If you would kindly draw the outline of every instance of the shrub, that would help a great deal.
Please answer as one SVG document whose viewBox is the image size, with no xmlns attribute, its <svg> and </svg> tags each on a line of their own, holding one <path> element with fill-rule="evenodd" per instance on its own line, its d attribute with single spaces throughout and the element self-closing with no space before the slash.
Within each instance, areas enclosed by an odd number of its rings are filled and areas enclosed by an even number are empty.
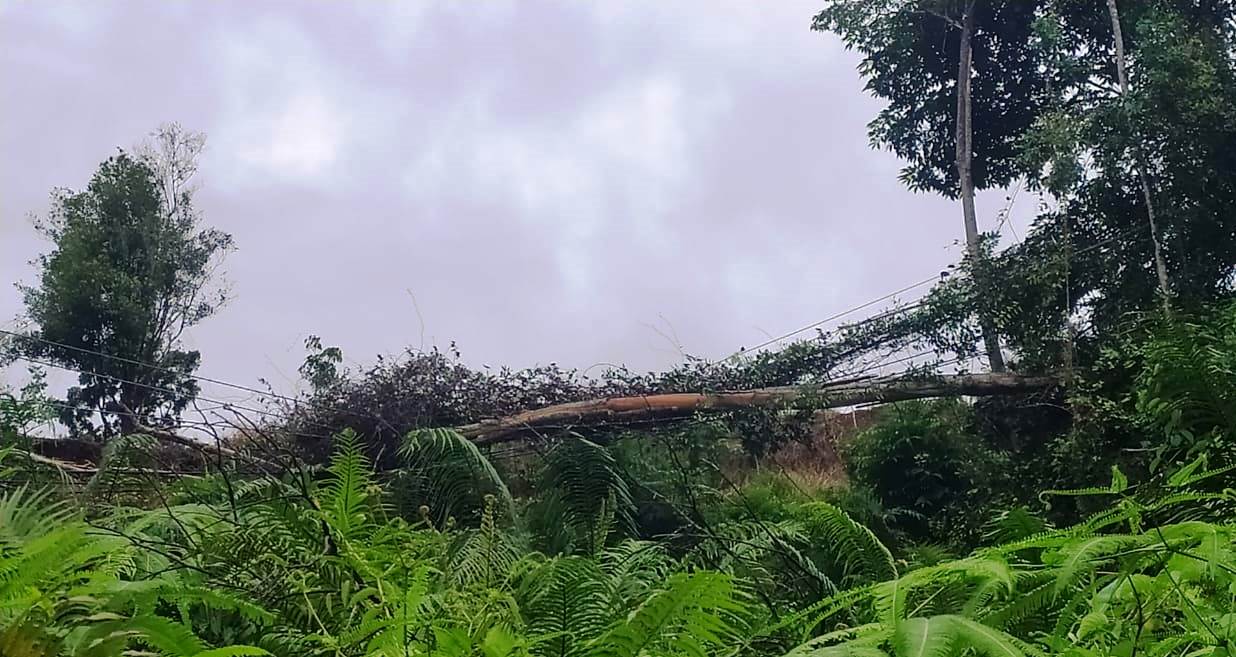
<svg viewBox="0 0 1236 657">
<path fill-rule="evenodd" d="M 959 400 L 899 403 L 887 409 L 876 426 L 858 435 L 845 449 L 846 470 L 852 481 L 873 491 L 895 517 L 895 528 L 906 533 L 912 540 L 928 540 L 961 546 L 970 545 L 976 540 L 984 508 L 990 506 L 994 497 L 994 487 L 1005 457 L 975 437 L 972 409 Z"/>
</svg>

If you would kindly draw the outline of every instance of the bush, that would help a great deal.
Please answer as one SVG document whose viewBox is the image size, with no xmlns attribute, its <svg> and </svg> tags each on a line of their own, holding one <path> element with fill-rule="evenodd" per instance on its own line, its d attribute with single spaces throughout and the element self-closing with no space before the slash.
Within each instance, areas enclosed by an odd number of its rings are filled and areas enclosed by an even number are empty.
<svg viewBox="0 0 1236 657">
<path fill-rule="evenodd" d="M 972 409 L 959 400 L 900 403 L 886 409 L 877 425 L 858 435 L 844 450 L 847 473 L 853 482 L 874 492 L 894 519 L 894 529 L 905 533 L 910 540 L 939 542 L 955 546 L 968 546 L 977 539 L 984 512 L 993 503 L 995 486 L 1005 460 L 1004 455 L 975 438 Z"/>
</svg>

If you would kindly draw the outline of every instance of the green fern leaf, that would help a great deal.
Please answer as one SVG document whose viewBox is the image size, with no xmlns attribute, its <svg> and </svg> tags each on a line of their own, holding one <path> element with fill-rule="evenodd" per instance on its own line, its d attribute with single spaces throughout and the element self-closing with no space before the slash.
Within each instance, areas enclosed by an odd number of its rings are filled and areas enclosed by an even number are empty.
<svg viewBox="0 0 1236 657">
<path fill-rule="evenodd" d="M 605 542 L 595 540 L 598 535 L 602 537 L 611 530 L 604 516 L 611 513 L 619 531 L 629 535 L 634 529 L 633 511 L 635 507 L 626 478 L 614 457 L 605 447 L 580 437 L 573 436 L 565 439 L 548 454 L 542 475 L 545 490 L 555 491 L 565 510 L 565 517 L 560 519 L 589 541 L 589 552 L 595 553 Z"/>
<path fill-rule="evenodd" d="M 607 578 L 592 560 L 580 557 L 564 557 L 546 562 L 526 579 L 522 587 L 520 608 L 532 637 L 538 641 L 537 653 L 543 655 L 567 656 L 574 653 L 578 646 L 600 634 L 611 621 L 611 601 Z"/>
<path fill-rule="evenodd" d="M 935 617 L 923 618 L 919 617 L 905 620 L 899 624 L 893 638 L 894 651 L 897 657 L 950 657 L 957 654 L 958 635 L 957 626 L 949 617 Z"/>
<path fill-rule="evenodd" d="M 897 577 L 895 562 L 890 552 L 868 528 L 850 518 L 843 510 L 824 502 L 815 502 L 803 506 L 803 520 L 811 534 L 824 542 L 837 557 L 848 576 L 860 576 L 872 581 L 883 581 Z"/>
<path fill-rule="evenodd" d="M 482 503 L 481 493 L 493 494 L 500 503 L 500 512 L 507 513 L 514 507 L 509 490 L 497 471 L 476 445 L 452 429 L 434 428 L 413 431 L 406 435 L 398 452 L 407 465 L 412 484 L 412 494 L 425 496 L 424 502 L 435 512 L 441 522 L 469 506 L 479 513 Z"/>
<path fill-rule="evenodd" d="M 716 573 L 700 572 L 689 574 L 677 574 L 670 578 L 665 589 L 653 595 L 628 616 L 589 644 L 587 654 L 591 657 L 635 657 L 642 654 L 672 655 L 681 654 L 699 655 L 707 653 L 707 648 L 723 645 L 737 635 L 741 627 L 740 621 L 746 606 L 730 578 Z"/>
<path fill-rule="evenodd" d="M 1144 536 L 1114 534 L 1088 537 L 1068 543 L 1060 549 L 1058 557 L 1059 561 L 1055 589 L 1057 595 L 1073 586 L 1084 574 L 1094 572 L 1114 554 L 1121 551 L 1147 544 L 1149 540 Z"/>
<path fill-rule="evenodd" d="M 224 647 L 205 650 L 194 655 L 194 657 L 264 657 L 272 654 L 271 653 L 258 647 L 241 645 L 233 645 Z"/>
<path fill-rule="evenodd" d="M 961 643 L 976 653 L 990 657 L 1024 657 L 1028 651 L 1037 654 L 1038 652 L 1026 643 L 1000 630 L 961 616 L 947 616 L 947 620 L 957 628 L 957 635 Z"/>
<path fill-rule="evenodd" d="M 322 486 L 322 513 L 327 523 L 338 536 L 345 540 L 357 539 L 372 528 L 373 519 L 370 506 L 370 488 L 373 484 L 371 465 L 362 450 L 359 436 L 349 428 L 334 436 L 335 450 L 328 468 L 328 476 Z"/>
<path fill-rule="evenodd" d="M 206 651 L 206 647 L 198 637 L 186 626 L 159 616 L 149 615 L 142 615 L 118 622 L 113 632 L 132 636 L 172 657 L 191 657 Z"/>
<path fill-rule="evenodd" d="M 888 657 L 888 653 L 878 648 L 866 646 L 837 645 L 839 646 L 829 646 L 803 651 L 796 650 L 786 654 L 785 657 Z"/>
</svg>

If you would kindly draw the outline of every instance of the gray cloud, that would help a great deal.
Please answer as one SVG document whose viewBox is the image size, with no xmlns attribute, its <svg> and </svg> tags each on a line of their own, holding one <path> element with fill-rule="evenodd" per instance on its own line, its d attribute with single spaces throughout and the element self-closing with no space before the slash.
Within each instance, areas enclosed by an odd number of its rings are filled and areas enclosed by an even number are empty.
<svg viewBox="0 0 1236 657">
<path fill-rule="evenodd" d="M 170 119 L 210 135 L 198 200 L 208 223 L 233 233 L 239 247 L 226 266 L 237 298 L 223 312 L 191 331 L 190 343 L 204 352 L 204 374 L 249 383 L 262 376 L 289 390 L 305 336 L 315 332 L 359 362 L 409 346 L 427 345 L 457 340 L 469 363 L 528 365 L 553 361 L 581 368 L 600 361 L 661 369 L 688 353 L 715 358 L 937 272 L 958 256 L 959 213 L 943 199 L 908 193 L 896 182 L 897 161 L 868 147 L 864 125 L 878 108 L 854 70 L 856 59 L 831 37 L 808 31 L 815 3 L 638 3 L 498 2 L 473 3 L 9 2 L 0 5 L 0 89 L 6 101 L 0 125 L 0 280 L 33 280 L 26 261 L 48 246 L 37 240 L 24 216 L 44 209 L 52 186 L 82 187 L 99 161 Z M 993 228 L 1002 197 L 991 193 L 979 198 L 986 227 Z M 20 313 L 17 293 L 0 289 L 0 319 Z"/>
</svg>

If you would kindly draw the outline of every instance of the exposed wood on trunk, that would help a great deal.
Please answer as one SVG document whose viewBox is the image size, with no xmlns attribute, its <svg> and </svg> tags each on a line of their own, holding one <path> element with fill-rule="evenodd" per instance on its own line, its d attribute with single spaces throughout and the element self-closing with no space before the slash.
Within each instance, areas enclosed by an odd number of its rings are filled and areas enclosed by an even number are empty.
<svg viewBox="0 0 1236 657">
<path fill-rule="evenodd" d="M 1152 242 L 1156 274 L 1165 316 L 1171 317 L 1170 285 L 1166 265 L 1157 224 L 1157 220 L 1150 183 L 1140 145 L 1135 141 L 1132 148 L 1135 170 L 1144 204 L 1146 205 L 1150 235 Z M 1122 98 L 1127 100 L 1129 89 L 1126 58 L 1124 49 L 1123 36 L 1117 0 L 1106 0 L 1113 34 L 1114 55 L 1118 82 Z"/>
<path fill-rule="evenodd" d="M 967 249 L 979 295 L 983 295 L 990 284 L 982 260 L 975 204 L 975 192 L 972 169 L 973 149 L 972 103 L 973 49 L 973 39 L 975 20 L 975 2 L 971 0 L 965 4 L 959 27 L 960 31 L 958 61 L 956 125 L 956 168 L 958 173 L 960 198 L 962 205 Z M 994 372 L 1005 372 L 1004 358 L 1000 348 L 999 336 L 991 319 L 986 312 L 980 312 L 979 318 L 990 369 Z"/>
<path fill-rule="evenodd" d="M 93 468 L 50 457 L 47 457 L 31 451 L 23 450 L 19 452 L 21 458 L 25 458 L 35 463 L 52 467 L 68 473 L 90 474 L 97 471 Z"/>
<path fill-rule="evenodd" d="M 766 407 L 797 408 L 833 408 L 860 404 L 967 395 L 982 396 L 1033 392 L 1056 386 L 1059 380 L 1054 376 L 1025 376 L 1007 373 L 990 373 L 940 376 L 927 378 L 888 377 L 820 386 L 785 386 L 733 392 L 699 393 L 681 393 L 599 399 L 561 404 L 457 427 L 460 433 L 482 445 L 505 442 L 540 430 L 631 423 L 652 420 L 690 417 L 698 412 L 737 410 Z"/>
</svg>

